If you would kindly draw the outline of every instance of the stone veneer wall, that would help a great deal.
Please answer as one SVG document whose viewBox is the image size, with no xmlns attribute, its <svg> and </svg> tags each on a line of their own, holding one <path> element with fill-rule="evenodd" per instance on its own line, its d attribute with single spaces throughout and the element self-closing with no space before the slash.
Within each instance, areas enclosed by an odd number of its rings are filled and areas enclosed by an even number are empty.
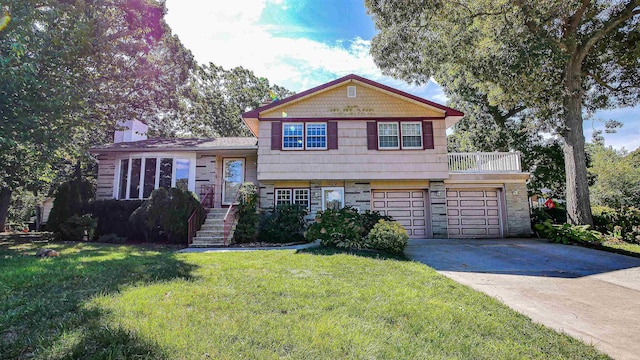
<svg viewBox="0 0 640 360">
<path fill-rule="evenodd" d="M 527 237 L 531 236 L 530 214 L 526 183 L 505 183 L 505 197 L 507 217 L 507 227 L 505 237 Z"/>
<path fill-rule="evenodd" d="M 371 209 L 371 187 L 369 182 L 363 182 L 345 181 L 345 191 L 344 196 L 345 206 L 351 206 L 357 208 L 361 212 Z"/>
<path fill-rule="evenodd" d="M 258 205 L 259 209 L 266 210 L 274 207 L 274 183 L 270 182 L 260 181 L 258 188 L 259 196 L 259 201 Z"/>
<path fill-rule="evenodd" d="M 440 181 L 431 181 L 429 190 L 430 192 L 430 205 L 431 223 L 433 235 L 434 238 L 447 238 L 448 236 L 447 207 L 446 209 L 446 190 L 444 182 Z"/>
</svg>

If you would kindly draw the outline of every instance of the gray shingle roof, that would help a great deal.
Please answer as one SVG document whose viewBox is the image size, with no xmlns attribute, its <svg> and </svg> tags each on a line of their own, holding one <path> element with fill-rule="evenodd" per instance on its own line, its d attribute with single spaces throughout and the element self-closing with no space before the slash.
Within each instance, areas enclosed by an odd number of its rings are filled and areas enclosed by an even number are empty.
<svg viewBox="0 0 640 360">
<path fill-rule="evenodd" d="M 159 138 L 128 142 L 113 143 L 91 148 L 89 151 L 93 153 L 115 152 L 136 151 L 162 151 L 166 150 L 183 151 L 210 150 L 252 149 L 257 149 L 257 138 L 253 137 L 222 137 L 218 138 L 163 138 Z"/>
</svg>

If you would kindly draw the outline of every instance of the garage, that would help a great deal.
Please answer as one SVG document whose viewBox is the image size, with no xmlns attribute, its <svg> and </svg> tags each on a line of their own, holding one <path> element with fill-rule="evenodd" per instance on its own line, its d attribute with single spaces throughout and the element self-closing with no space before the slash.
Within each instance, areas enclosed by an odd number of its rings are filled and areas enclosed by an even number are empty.
<svg viewBox="0 0 640 360">
<path fill-rule="evenodd" d="M 447 189 L 446 193 L 448 232 L 449 238 L 482 238 L 503 237 L 499 191 L 499 189 Z"/>
<path fill-rule="evenodd" d="M 405 227 L 410 238 L 425 238 L 427 234 L 426 192 L 419 189 L 413 189 L 411 190 L 374 190 L 372 193 L 372 210 L 381 212 L 381 214 L 390 216 Z"/>
</svg>

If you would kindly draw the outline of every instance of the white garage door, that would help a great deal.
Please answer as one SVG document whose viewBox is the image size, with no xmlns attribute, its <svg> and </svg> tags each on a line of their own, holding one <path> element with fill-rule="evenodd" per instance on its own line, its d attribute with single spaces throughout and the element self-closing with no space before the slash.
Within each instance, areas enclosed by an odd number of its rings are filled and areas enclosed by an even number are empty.
<svg viewBox="0 0 640 360">
<path fill-rule="evenodd" d="M 373 190 L 372 210 L 381 212 L 381 214 L 391 216 L 396 221 L 403 225 L 411 238 L 423 238 L 427 236 L 426 219 L 426 198 L 424 190 Z"/>
<path fill-rule="evenodd" d="M 448 226 L 448 233 L 450 238 L 479 238 L 502 237 L 500 202 L 498 189 L 447 189 L 446 193 Z"/>
</svg>

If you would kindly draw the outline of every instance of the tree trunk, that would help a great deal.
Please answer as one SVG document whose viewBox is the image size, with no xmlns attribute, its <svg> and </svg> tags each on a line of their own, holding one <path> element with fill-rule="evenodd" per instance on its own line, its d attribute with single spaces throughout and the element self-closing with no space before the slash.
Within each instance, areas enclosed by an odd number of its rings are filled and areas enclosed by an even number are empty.
<svg viewBox="0 0 640 360">
<path fill-rule="evenodd" d="M 8 214 L 8 210 L 11 198 L 12 191 L 8 188 L 4 187 L 0 189 L 0 232 L 5 231 L 5 227 Z"/>
<path fill-rule="evenodd" d="M 593 225 L 589 193 L 585 148 L 585 140 L 583 132 L 582 105 L 582 92 L 580 89 L 580 80 L 579 76 L 575 76 L 572 80 L 568 78 L 565 84 L 568 91 L 564 98 L 565 123 L 566 129 L 563 134 L 564 140 L 563 150 L 565 162 L 566 184 L 567 220 L 570 224 L 577 225 Z"/>
</svg>

